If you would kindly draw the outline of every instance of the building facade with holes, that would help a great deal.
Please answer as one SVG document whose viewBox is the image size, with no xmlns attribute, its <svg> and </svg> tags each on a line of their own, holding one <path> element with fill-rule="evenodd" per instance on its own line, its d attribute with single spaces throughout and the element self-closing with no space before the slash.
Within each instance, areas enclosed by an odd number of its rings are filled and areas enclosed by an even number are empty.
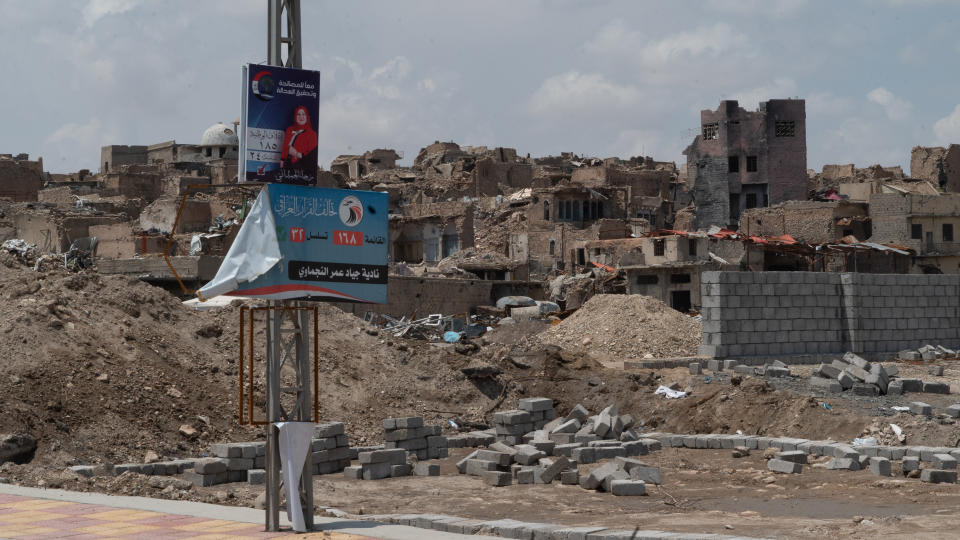
<svg viewBox="0 0 960 540">
<path fill-rule="evenodd" d="M 684 152 L 687 159 L 687 173 L 697 210 L 697 228 L 707 228 L 712 225 L 724 227 L 736 227 L 741 213 L 746 209 L 764 207 L 791 200 L 807 200 L 807 186 L 805 127 L 805 101 L 796 99 L 773 99 L 759 104 L 757 111 L 748 111 L 740 107 L 736 100 L 722 100 L 717 110 L 702 110 L 700 132 Z"/>
</svg>

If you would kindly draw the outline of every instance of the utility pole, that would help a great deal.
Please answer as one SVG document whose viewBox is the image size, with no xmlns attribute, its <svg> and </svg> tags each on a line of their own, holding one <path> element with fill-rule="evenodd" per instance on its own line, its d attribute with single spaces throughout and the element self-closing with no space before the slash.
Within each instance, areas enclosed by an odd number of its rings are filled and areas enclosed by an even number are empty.
<svg viewBox="0 0 960 540">
<path fill-rule="evenodd" d="M 268 0 L 268 48 L 267 63 L 274 66 L 297 68 L 302 68 L 302 52 L 301 33 L 300 0 Z M 283 59 L 283 47 L 286 43 L 286 60 Z M 286 37 L 282 32 L 285 25 Z"/>
<path fill-rule="evenodd" d="M 310 327 L 307 312 L 297 308 L 299 303 L 289 300 L 272 300 L 268 312 L 266 343 L 267 373 L 267 440 L 266 463 L 266 530 L 270 532 L 279 531 L 281 480 L 281 468 L 277 422 L 296 421 L 318 421 L 313 416 L 310 379 Z M 280 67 L 302 68 L 300 0 L 268 0 L 267 64 Z M 299 492 L 307 531 L 313 527 L 312 448 L 306 456 L 300 484 L 295 492 Z M 281 399 L 285 395 L 294 397 L 292 405 L 286 411 Z M 294 380 L 281 384 L 283 371 L 288 374 L 292 371 Z"/>
</svg>

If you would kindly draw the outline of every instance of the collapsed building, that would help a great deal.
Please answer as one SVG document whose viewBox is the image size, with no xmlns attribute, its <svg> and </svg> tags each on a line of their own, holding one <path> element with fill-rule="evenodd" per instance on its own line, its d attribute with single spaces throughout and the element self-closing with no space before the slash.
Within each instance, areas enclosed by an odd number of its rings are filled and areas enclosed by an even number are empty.
<svg viewBox="0 0 960 540">
<path fill-rule="evenodd" d="M 701 132 L 684 152 L 687 159 L 687 177 L 697 208 L 697 228 L 706 228 L 712 225 L 735 226 L 741 213 L 750 208 L 763 207 L 790 200 L 803 200 L 807 198 L 805 111 L 805 100 L 775 99 L 760 103 L 758 111 L 748 111 L 740 107 L 736 100 L 722 100 L 718 110 L 701 110 Z"/>
</svg>

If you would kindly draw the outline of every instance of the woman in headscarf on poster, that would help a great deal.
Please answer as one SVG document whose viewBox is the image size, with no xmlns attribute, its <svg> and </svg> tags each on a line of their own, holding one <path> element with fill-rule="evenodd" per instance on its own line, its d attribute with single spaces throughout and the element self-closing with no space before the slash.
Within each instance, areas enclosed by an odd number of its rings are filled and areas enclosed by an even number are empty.
<svg viewBox="0 0 960 540">
<path fill-rule="evenodd" d="M 309 114 L 305 106 L 298 106 L 294 113 L 294 124 L 286 129 L 281 153 L 282 167 L 286 169 L 301 168 L 305 166 L 316 168 L 317 135 L 311 125 Z"/>
</svg>

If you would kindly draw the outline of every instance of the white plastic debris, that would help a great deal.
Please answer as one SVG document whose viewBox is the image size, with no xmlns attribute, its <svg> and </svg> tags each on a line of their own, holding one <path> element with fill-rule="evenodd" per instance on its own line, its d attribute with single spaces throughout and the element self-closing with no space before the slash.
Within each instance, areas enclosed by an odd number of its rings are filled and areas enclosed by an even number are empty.
<svg viewBox="0 0 960 540">
<path fill-rule="evenodd" d="M 899 425 L 893 424 L 891 422 L 890 426 L 893 431 L 897 437 L 903 436 L 902 435 L 902 429 Z"/>
<path fill-rule="evenodd" d="M 900 412 L 906 412 L 910 410 L 909 407 L 897 406 L 892 406 L 891 409 Z"/>
<path fill-rule="evenodd" d="M 668 399 L 672 399 L 683 398 L 687 396 L 686 392 L 674 390 L 668 387 L 661 385 L 657 389 L 654 393 L 655 395 L 662 394 Z"/>
</svg>

